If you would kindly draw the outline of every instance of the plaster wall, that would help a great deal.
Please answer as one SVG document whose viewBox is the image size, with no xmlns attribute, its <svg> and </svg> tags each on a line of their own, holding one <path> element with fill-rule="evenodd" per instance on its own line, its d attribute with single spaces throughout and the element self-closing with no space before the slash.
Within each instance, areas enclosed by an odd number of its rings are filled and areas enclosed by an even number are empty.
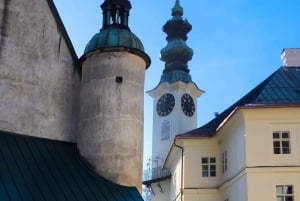
<svg viewBox="0 0 300 201">
<path fill-rule="evenodd" d="M 276 200 L 276 185 L 293 185 L 294 191 L 294 200 L 296 201 L 300 200 L 300 168 L 287 168 L 281 167 L 283 168 L 269 168 L 249 169 L 247 172 L 247 187 L 248 185 L 247 201 L 266 200 Z"/>
<path fill-rule="evenodd" d="M 150 91 L 149 93 L 153 99 L 153 124 L 152 147 L 152 157 L 154 158 L 158 157 L 164 159 L 165 159 L 170 149 L 174 139 L 176 135 L 189 131 L 197 127 L 197 98 L 201 95 L 202 91 L 199 90 L 194 83 L 187 84 L 179 81 L 172 84 L 166 83 L 162 83 L 154 90 Z M 170 93 L 174 96 L 175 104 L 173 109 L 169 115 L 163 116 L 159 116 L 156 110 L 156 106 L 159 99 L 164 93 Z M 187 93 L 191 95 L 194 101 L 195 105 L 195 111 L 194 115 L 190 116 L 186 116 L 182 110 L 181 103 L 181 99 L 183 94 Z M 170 124 L 169 134 L 169 138 L 162 139 L 162 128 L 166 121 Z"/>
<path fill-rule="evenodd" d="M 166 186 L 165 188 L 168 188 L 167 193 L 162 194 L 158 196 L 152 196 L 151 200 L 153 201 L 170 200 L 180 200 L 181 196 L 181 189 L 184 185 L 182 184 L 181 186 L 181 182 L 183 182 L 182 175 L 181 176 L 182 170 L 182 154 L 181 149 L 173 145 L 169 156 L 167 161 L 165 163 L 165 168 L 170 170 L 171 174 L 171 178 L 163 182 Z M 182 142 L 180 141 L 176 141 L 176 145 L 182 146 Z M 185 153 L 183 156 L 183 162 L 185 159 Z M 158 183 L 156 183 L 152 185 L 158 185 Z"/>
<path fill-rule="evenodd" d="M 184 175 L 182 180 L 181 176 L 182 177 L 181 173 L 182 171 L 182 161 L 181 150 L 177 148 L 173 147 L 176 149 L 176 153 L 172 162 L 170 171 L 171 171 L 172 175 L 171 173 L 170 191 L 169 200 L 180 200 L 180 194 L 181 186 L 181 182 L 183 182 L 184 177 Z M 183 160 L 185 160 L 185 155 L 184 153 Z M 183 188 L 183 185 L 182 186 Z"/>
<path fill-rule="evenodd" d="M 244 109 L 245 118 L 247 123 L 246 127 L 247 157 L 247 166 L 251 167 L 256 166 L 300 166 L 300 108 L 266 108 L 264 109 Z M 290 131 L 290 138 L 291 154 L 273 154 L 273 137 L 272 135 L 273 131 Z"/>
<path fill-rule="evenodd" d="M 58 27 L 55 19 L 46 0 L 28 0 L 24 1 L 16 0 L 4 0 L 0 2 L 0 109 L 0 129 L 17 133 L 59 140 L 75 142 L 77 133 L 77 121 L 79 101 L 79 87 L 80 77 L 74 67 L 75 62 L 66 44 L 65 39 Z"/>
<path fill-rule="evenodd" d="M 224 201 L 227 199 L 231 201 L 249 201 L 247 195 L 248 192 L 247 187 L 247 179 L 246 172 L 244 171 L 231 180 L 223 184 L 219 189 L 220 201 Z"/>
<path fill-rule="evenodd" d="M 220 200 L 218 191 L 215 189 L 184 189 L 183 193 L 184 191 L 183 201 L 196 201 L 194 200 L 201 201 L 218 201 Z M 222 199 L 221 201 L 223 201 Z"/>
<path fill-rule="evenodd" d="M 144 78 L 146 63 L 142 58 L 133 54 L 125 52 L 106 52 L 96 51 L 87 56 L 82 65 L 82 76 L 80 114 L 78 145 L 80 152 L 94 168 L 97 173 L 118 184 L 129 186 L 135 186 L 141 190 L 142 177 L 143 131 L 143 118 Z M 121 82 L 117 81 L 117 77 L 122 78 Z"/>
<path fill-rule="evenodd" d="M 236 176 L 243 170 L 246 168 L 246 148 L 245 127 L 245 123 L 244 116 L 242 112 L 238 110 L 238 111 L 233 114 L 222 128 L 220 128 L 216 136 L 216 138 L 219 148 L 219 159 L 218 161 L 220 166 L 219 173 L 220 178 L 219 185 L 227 181 Z M 227 170 L 223 171 L 223 163 L 222 154 L 226 152 L 227 158 Z"/>
<path fill-rule="evenodd" d="M 170 200 L 170 180 L 165 180 L 157 183 L 154 183 L 151 185 L 153 192 L 151 196 L 151 201 L 166 201 Z"/>
<path fill-rule="evenodd" d="M 205 188 L 215 188 L 218 184 L 220 176 L 220 165 L 219 148 L 216 139 L 210 138 L 205 139 L 198 139 L 184 140 L 184 157 L 185 155 L 184 162 L 184 188 L 190 189 Z M 212 157 L 216 158 L 216 166 L 217 170 L 216 177 L 202 177 L 202 163 L 201 159 L 205 157 L 213 158 Z"/>
</svg>

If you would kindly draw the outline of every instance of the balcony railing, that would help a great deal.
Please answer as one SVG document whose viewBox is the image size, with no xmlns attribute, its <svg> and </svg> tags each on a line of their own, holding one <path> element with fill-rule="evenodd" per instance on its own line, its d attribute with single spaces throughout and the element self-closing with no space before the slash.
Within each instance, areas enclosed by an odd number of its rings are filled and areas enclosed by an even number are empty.
<svg viewBox="0 0 300 201">
<path fill-rule="evenodd" d="M 171 174 L 169 170 L 167 169 L 162 169 L 162 167 L 156 167 L 145 171 L 144 173 L 143 184 L 147 186 L 151 185 L 151 183 L 155 183 L 161 181 L 171 178 Z"/>
</svg>

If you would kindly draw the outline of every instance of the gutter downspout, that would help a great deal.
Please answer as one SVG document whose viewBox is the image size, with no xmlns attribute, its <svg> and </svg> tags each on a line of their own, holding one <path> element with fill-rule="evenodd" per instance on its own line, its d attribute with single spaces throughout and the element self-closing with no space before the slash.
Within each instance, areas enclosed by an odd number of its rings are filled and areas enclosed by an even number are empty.
<svg viewBox="0 0 300 201">
<path fill-rule="evenodd" d="M 178 145 L 174 142 L 174 146 L 180 149 L 181 149 L 181 182 L 180 195 L 181 193 L 180 197 L 181 201 L 183 201 L 183 155 L 184 149 L 183 147 Z"/>
</svg>

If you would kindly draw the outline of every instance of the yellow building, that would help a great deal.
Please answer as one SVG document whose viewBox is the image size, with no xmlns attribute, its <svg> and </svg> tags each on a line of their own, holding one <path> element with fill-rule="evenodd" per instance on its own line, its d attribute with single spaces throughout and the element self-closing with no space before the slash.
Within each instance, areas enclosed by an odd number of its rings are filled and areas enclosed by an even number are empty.
<svg viewBox="0 0 300 201">
<path fill-rule="evenodd" d="M 300 101 L 299 87 L 300 83 L 299 62 L 297 65 L 281 67 L 263 82 L 238 101 L 207 124 L 197 129 L 176 136 L 165 163 L 165 168 L 170 169 L 172 176 L 170 180 L 170 200 L 194 200 L 225 201 L 229 200 L 236 201 L 273 200 L 299 200 L 300 184 L 300 109 L 299 105 Z M 300 54 L 300 49 L 285 49 L 282 54 Z"/>
<path fill-rule="evenodd" d="M 161 59 L 166 63 L 159 85 L 149 92 L 154 101 L 153 124 L 152 166 L 153 170 L 151 176 L 143 182 L 151 191 L 151 201 L 161 200 L 170 201 L 253 201 L 261 200 L 272 201 L 300 201 L 300 68 L 300 49 L 294 48 L 284 49 L 281 54 L 283 65 L 260 84 L 239 100 L 221 113 L 217 114 L 214 119 L 199 128 L 196 128 L 197 116 L 197 98 L 203 93 L 192 80 L 186 63 L 192 58 L 192 51 L 185 43 L 187 34 L 191 29 L 191 25 L 182 18 L 183 9 L 177 0 L 172 10 L 172 18 L 163 26 L 163 30 L 167 35 L 168 45 L 161 50 Z M 180 34 L 177 30 L 183 30 Z"/>
</svg>

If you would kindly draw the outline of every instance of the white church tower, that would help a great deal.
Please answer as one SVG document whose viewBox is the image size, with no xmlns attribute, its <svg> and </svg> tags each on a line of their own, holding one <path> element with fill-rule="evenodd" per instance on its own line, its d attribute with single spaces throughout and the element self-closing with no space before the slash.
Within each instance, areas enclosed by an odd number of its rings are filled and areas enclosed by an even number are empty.
<svg viewBox="0 0 300 201">
<path fill-rule="evenodd" d="M 148 92 L 150 96 L 154 99 L 153 122 L 152 159 L 157 162 L 157 167 L 160 167 L 166 156 L 175 136 L 176 135 L 197 128 L 197 98 L 203 93 L 192 80 L 187 64 L 190 59 L 191 61 L 193 54 L 193 50 L 187 46 L 186 42 L 187 38 L 187 34 L 192 28 L 192 27 L 187 20 L 182 18 L 183 13 L 183 9 L 180 5 L 179 0 L 176 0 L 175 6 L 172 9 L 172 18 L 163 26 L 163 30 L 167 35 L 166 39 L 168 43 L 166 47 L 161 50 L 161 60 L 165 62 L 165 67 L 159 83 L 154 89 Z"/>
</svg>

